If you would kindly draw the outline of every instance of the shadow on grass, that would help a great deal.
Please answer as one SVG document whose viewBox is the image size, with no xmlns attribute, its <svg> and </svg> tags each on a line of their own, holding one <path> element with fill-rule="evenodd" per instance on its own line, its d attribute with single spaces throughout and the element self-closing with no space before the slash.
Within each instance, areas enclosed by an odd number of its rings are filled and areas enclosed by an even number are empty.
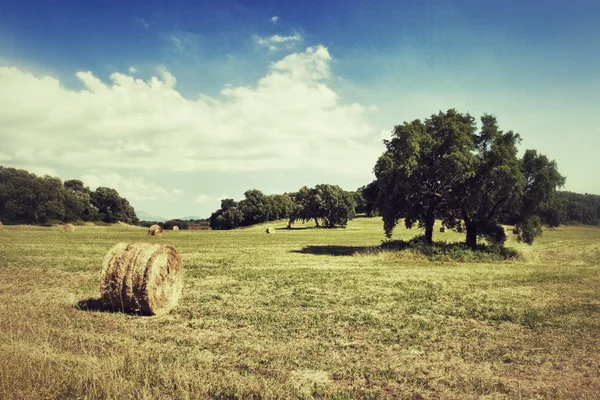
<svg viewBox="0 0 600 400">
<path fill-rule="evenodd" d="M 320 255 L 341 256 L 351 256 L 356 253 L 365 251 L 369 249 L 377 249 L 377 247 L 354 246 L 323 245 L 325 246 L 307 246 L 299 250 L 290 250 L 294 253 L 307 254 Z"/>
<path fill-rule="evenodd" d="M 292 253 L 337 256 L 351 256 L 359 254 L 367 254 L 390 253 L 402 254 L 403 252 L 421 255 L 432 261 L 488 262 L 508 260 L 518 260 L 521 256 L 516 250 L 503 247 L 497 247 L 480 244 L 474 249 L 470 248 L 464 243 L 450 242 L 435 242 L 430 245 L 426 244 L 422 236 L 418 236 L 408 241 L 400 240 L 388 240 L 383 242 L 378 246 L 349 246 L 329 245 L 319 246 L 317 245 L 307 246 L 299 250 L 291 250 Z"/>
<path fill-rule="evenodd" d="M 80 310 L 85 311 L 90 311 L 111 312 L 115 312 L 110 308 L 104 306 L 100 299 L 89 298 L 87 299 L 78 301 L 74 307 Z"/>
<path fill-rule="evenodd" d="M 301 230 L 314 229 L 317 227 L 313 226 L 310 226 L 306 227 L 293 227 L 289 228 L 285 227 L 279 228 L 275 228 L 275 230 L 280 230 L 284 231 L 289 230 Z"/>
<path fill-rule="evenodd" d="M 83 311 L 103 312 L 110 313 L 121 313 L 131 315 L 140 316 L 144 315 L 139 312 L 131 311 L 124 311 L 120 308 L 105 304 L 99 299 L 95 298 L 90 298 L 78 301 L 74 306 L 77 309 Z"/>
</svg>

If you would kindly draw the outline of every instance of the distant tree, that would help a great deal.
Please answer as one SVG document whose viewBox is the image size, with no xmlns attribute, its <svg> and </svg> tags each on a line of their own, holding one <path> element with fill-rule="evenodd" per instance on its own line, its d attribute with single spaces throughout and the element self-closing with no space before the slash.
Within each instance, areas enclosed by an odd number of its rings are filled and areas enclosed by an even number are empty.
<svg viewBox="0 0 600 400">
<path fill-rule="evenodd" d="M 373 217 L 379 214 L 378 202 L 379 192 L 378 183 L 376 180 L 365 186 L 362 189 L 362 194 L 365 204 L 365 212 L 368 217 Z"/>
<path fill-rule="evenodd" d="M 350 219 L 354 219 L 356 204 L 352 192 L 348 192 L 336 185 L 321 184 L 316 186 L 313 191 L 315 199 L 317 218 L 322 220 L 323 226 L 330 228 L 337 226 L 345 227 Z"/>
<path fill-rule="evenodd" d="M 245 199 L 238 203 L 238 209 L 242 212 L 244 219 L 242 225 L 247 226 L 268 221 L 272 219 L 273 211 L 268 198 L 259 190 L 254 189 L 244 192 Z"/>
<path fill-rule="evenodd" d="M 425 229 L 425 241 L 432 244 L 433 236 L 433 228 L 436 218 L 443 218 L 453 204 L 453 194 L 457 186 L 468 177 L 472 170 L 475 161 L 472 153 L 475 128 L 474 119 L 468 114 L 460 114 L 455 109 L 447 112 L 435 114 L 424 121 L 416 120 L 395 126 L 392 139 L 384 141 L 387 150 L 380 158 L 375 167 L 377 182 L 376 186 L 380 191 L 379 209 L 383 217 L 385 234 L 390 237 L 398 221 L 403 218 L 407 228 L 411 228 L 416 224 Z"/>
<path fill-rule="evenodd" d="M 355 210 L 356 214 L 363 214 L 367 212 L 367 203 L 364 194 L 364 190 L 367 186 L 362 186 L 352 193 L 354 200 L 356 204 L 356 208 Z"/>
<path fill-rule="evenodd" d="M 126 199 L 122 198 L 115 189 L 104 187 L 98 187 L 95 191 L 91 193 L 91 202 L 99 211 L 102 221 L 110 223 L 120 222 L 119 221 L 132 224 L 136 223 L 138 219 L 133 208 Z"/>
<path fill-rule="evenodd" d="M 305 186 L 292 195 L 294 203 L 294 206 L 290 214 L 288 225 L 289 226 L 293 225 L 297 221 L 301 221 L 304 223 L 314 219 L 317 226 L 319 226 L 319 222 L 317 216 L 317 207 L 312 189 Z"/>
</svg>

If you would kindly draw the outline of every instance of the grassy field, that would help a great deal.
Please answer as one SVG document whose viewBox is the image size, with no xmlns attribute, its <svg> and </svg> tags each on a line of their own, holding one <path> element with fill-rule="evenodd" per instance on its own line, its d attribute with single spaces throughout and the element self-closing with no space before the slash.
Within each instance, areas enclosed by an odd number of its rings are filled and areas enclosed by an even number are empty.
<svg viewBox="0 0 600 400">
<path fill-rule="evenodd" d="M 50 399 L 320 398 L 391 398 L 424 399 L 519 398 L 596 399 L 600 398 L 600 228 L 567 227 L 548 231 L 531 247 L 511 242 L 523 255 L 518 261 L 466 263 L 433 262 L 411 252 L 378 252 L 367 249 L 383 240 L 381 220 L 358 218 L 345 229 L 277 229 L 274 235 L 265 235 L 263 226 L 233 231 L 168 231 L 161 237 L 147 237 L 145 228 L 79 226 L 74 233 L 63 233 L 60 227 L 5 226 L 0 232 L 0 399 Z M 115 313 L 83 311 L 75 307 L 78 301 L 98 296 L 101 261 L 108 250 L 119 241 L 172 243 L 183 258 L 186 274 L 184 293 L 178 307 L 162 317 L 139 317 Z M 457 233 L 436 233 L 434 240 L 460 240 Z M 398 229 L 395 238 L 409 238 L 420 232 Z M 271 225 L 284 228 L 284 222 Z"/>
</svg>

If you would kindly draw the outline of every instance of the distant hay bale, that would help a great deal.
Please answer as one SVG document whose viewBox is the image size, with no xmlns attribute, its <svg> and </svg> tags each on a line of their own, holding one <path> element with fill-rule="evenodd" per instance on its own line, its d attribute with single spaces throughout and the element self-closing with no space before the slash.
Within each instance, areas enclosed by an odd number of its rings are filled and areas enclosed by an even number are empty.
<svg viewBox="0 0 600 400">
<path fill-rule="evenodd" d="M 176 226 L 173 226 L 172 230 L 177 231 L 180 229 L 179 227 L 175 225 Z"/>
<path fill-rule="evenodd" d="M 63 231 L 66 232 L 74 232 L 75 228 L 74 225 L 70 224 L 65 224 L 63 227 Z"/>
<path fill-rule="evenodd" d="M 445 233 L 446 229 L 444 226 L 441 226 L 440 228 L 440 232 L 443 233 Z"/>
<path fill-rule="evenodd" d="M 272 227 L 268 227 L 266 230 L 266 233 L 269 234 L 274 233 L 274 229 Z"/>
<path fill-rule="evenodd" d="M 3 227 L 3 224 L 0 220 L 0 231 Z"/>
<path fill-rule="evenodd" d="M 160 226 L 155 224 L 156 225 L 152 225 L 148 230 L 148 235 L 151 236 L 158 236 L 162 235 L 163 230 L 162 229 Z"/>
<path fill-rule="evenodd" d="M 104 259 L 101 275 L 100 299 L 105 308 L 147 315 L 158 315 L 167 312 L 177 304 L 182 292 L 183 282 L 183 271 L 180 257 L 173 246 L 143 243 L 119 243 L 108 252 Z"/>
</svg>

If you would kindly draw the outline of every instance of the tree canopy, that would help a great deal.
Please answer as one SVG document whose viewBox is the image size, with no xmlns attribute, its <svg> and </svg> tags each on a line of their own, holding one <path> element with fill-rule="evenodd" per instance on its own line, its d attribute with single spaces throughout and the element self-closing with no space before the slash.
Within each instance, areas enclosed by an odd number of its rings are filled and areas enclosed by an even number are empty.
<svg viewBox="0 0 600 400">
<path fill-rule="evenodd" d="M 68 180 L 63 183 L 59 178 L 48 176 L 40 177 L 26 171 L 0 166 L 0 217 L 4 222 L 19 223 L 44 224 L 54 222 L 95 221 L 136 223 L 138 219 L 132 206 L 113 189 L 107 188 L 102 188 L 92 191 L 79 180 Z"/>
<path fill-rule="evenodd" d="M 426 242 L 432 243 L 434 219 L 442 219 L 445 226 L 452 228 L 463 222 L 466 228 L 466 244 L 472 247 L 476 246 L 478 236 L 493 244 L 502 244 L 506 237 L 504 231 L 499 225 L 500 220 L 510 218 L 523 227 L 523 239 L 528 243 L 532 243 L 535 237 L 541 234 L 540 217 L 551 205 L 556 188 L 562 186 L 565 180 L 558 172 L 556 163 L 533 150 L 527 150 L 522 158 L 518 158 L 519 135 L 511 131 L 505 132 L 501 131 L 494 116 L 485 114 L 481 119 L 481 129 L 478 133 L 474 120 L 469 114 L 461 114 L 452 109 L 445 113 L 434 114 L 423 122 L 416 120 L 396 126 L 391 140 L 384 141 L 387 151 L 380 157 L 375 166 L 378 206 L 383 217 L 385 234 L 389 237 L 400 218 L 405 218 L 405 225 L 409 228 L 417 224 L 425 229 Z"/>
</svg>

